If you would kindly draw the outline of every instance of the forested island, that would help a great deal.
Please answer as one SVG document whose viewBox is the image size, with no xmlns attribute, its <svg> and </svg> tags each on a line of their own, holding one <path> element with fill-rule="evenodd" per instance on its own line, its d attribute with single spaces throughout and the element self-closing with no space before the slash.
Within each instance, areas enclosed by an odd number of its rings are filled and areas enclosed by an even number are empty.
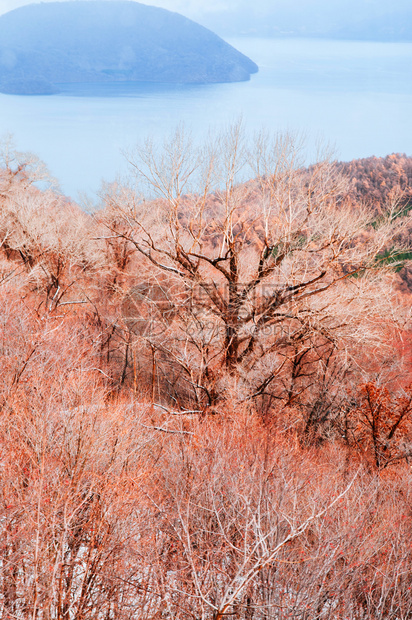
<svg viewBox="0 0 412 620">
<path fill-rule="evenodd" d="M 393 620 L 412 616 L 411 492 L 412 424 L 410 289 L 402 273 L 408 269 L 411 234 L 412 158 L 400 154 L 341 163 L 322 159 L 308 169 L 299 161 L 298 146 L 289 135 L 247 141 L 238 125 L 199 149 L 179 130 L 162 144 L 146 143 L 131 160 L 135 183 L 104 185 L 96 208 L 88 213 L 55 190 L 42 163 L 3 144 L 0 171 L 0 342 L 1 382 L 0 607 L 8 617 L 138 620 L 306 619 Z M 251 176 L 247 184 L 237 179 L 246 166 Z"/>
<path fill-rule="evenodd" d="M 250 75 L 258 71 L 257 65 L 209 30 L 178 14 L 166 10 L 129 1 L 116 2 L 85 0 L 80 2 L 59 2 L 28 5 L 0 16 L 0 92 L 14 94 L 51 94 L 59 90 L 59 84 L 86 82 L 93 83 L 128 82 L 202 83 L 243 81 L 250 79 Z"/>
</svg>

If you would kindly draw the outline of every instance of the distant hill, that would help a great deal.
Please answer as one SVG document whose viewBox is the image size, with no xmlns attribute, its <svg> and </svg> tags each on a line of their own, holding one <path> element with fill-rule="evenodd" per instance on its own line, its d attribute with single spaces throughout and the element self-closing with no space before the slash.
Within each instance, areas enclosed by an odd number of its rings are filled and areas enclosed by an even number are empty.
<svg viewBox="0 0 412 620">
<path fill-rule="evenodd" d="M 213 11 L 207 9 L 207 3 L 190 3 L 190 16 L 224 37 L 236 37 L 240 35 L 265 37 L 312 37 L 347 40 L 390 41 L 412 41 L 412 4 L 410 0 L 327 0 L 293 0 L 257 0 L 253 3 L 246 0 L 239 0 L 235 3 L 223 2 L 217 3 Z"/>
<path fill-rule="evenodd" d="M 48 94 L 58 91 L 58 84 L 86 82 L 149 82 L 194 83 L 232 82 L 248 80 L 258 69 L 256 64 L 209 30 L 178 14 L 166 10 L 129 1 L 115 2 L 96 0 L 95 1 L 59 2 L 28 5 L 0 16 L 0 92 L 16 94 Z"/>
<path fill-rule="evenodd" d="M 349 162 L 340 162 L 336 164 L 338 169 L 351 178 L 351 187 L 350 196 L 353 201 L 366 203 L 375 210 L 379 211 L 385 203 L 398 196 L 399 192 L 403 192 L 399 198 L 400 206 L 412 208 L 412 158 L 404 154 L 392 154 L 385 157 L 378 157 L 374 156 L 366 158 L 353 160 Z"/>
<path fill-rule="evenodd" d="M 395 202 L 398 211 L 410 212 L 412 208 L 412 158 L 404 154 L 392 154 L 385 157 L 371 157 L 344 162 L 338 162 L 336 165 L 338 169 L 350 178 L 351 186 L 349 197 L 356 204 L 364 204 L 370 207 L 372 211 L 378 214 L 389 204 Z M 412 294 L 412 228 L 409 224 L 404 230 L 402 239 L 395 240 L 404 244 L 406 249 L 403 255 L 399 256 L 400 264 L 398 268 L 398 288 L 405 293 Z"/>
</svg>

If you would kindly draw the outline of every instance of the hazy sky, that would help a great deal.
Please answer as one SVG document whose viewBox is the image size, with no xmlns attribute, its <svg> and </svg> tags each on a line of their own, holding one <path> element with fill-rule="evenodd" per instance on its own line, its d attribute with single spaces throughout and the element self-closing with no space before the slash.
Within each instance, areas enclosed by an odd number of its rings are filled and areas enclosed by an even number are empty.
<svg viewBox="0 0 412 620">
<path fill-rule="evenodd" d="M 318 29 L 336 31 L 337 28 L 353 23 L 382 18 L 383 14 L 393 16 L 402 13 L 401 23 L 406 27 L 404 21 L 405 13 L 412 22 L 412 0 L 222 0 L 145 0 L 144 4 L 163 7 L 180 13 L 218 31 L 231 30 L 235 33 L 248 30 L 255 25 L 258 30 L 269 22 L 285 31 L 296 29 L 302 32 L 307 25 L 308 30 Z M 34 0 L 0 0 L 0 14 L 32 2 Z M 57 0 L 42 0 L 48 2 Z"/>
<path fill-rule="evenodd" d="M 236 0 L 146 0 L 143 4 L 159 6 L 188 15 L 204 15 L 223 12 L 240 12 L 247 14 L 251 11 L 266 14 L 287 8 L 290 13 L 298 13 L 302 10 L 306 12 L 323 10 L 327 12 L 348 10 L 349 6 L 367 5 L 371 12 L 385 10 L 392 12 L 398 10 L 410 8 L 412 0 L 292 0 Z M 33 3 L 33 0 L 0 0 L 0 14 L 26 4 Z M 49 2 L 57 0 L 41 0 Z"/>
</svg>

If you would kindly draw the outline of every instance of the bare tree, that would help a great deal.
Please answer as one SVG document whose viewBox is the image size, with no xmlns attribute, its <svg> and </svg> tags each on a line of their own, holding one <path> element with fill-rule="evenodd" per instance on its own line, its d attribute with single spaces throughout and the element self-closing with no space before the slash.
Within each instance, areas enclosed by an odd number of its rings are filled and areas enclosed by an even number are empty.
<svg viewBox="0 0 412 620">
<path fill-rule="evenodd" d="M 160 599 L 158 617 L 213 620 L 230 616 L 240 620 L 335 619 L 407 618 L 411 610 L 408 537 L 411 525 L 408 504 L 410 474 L 406 467 L 389 479 L 381 479 L 361 464 L 346 462 L 344 449 L 334 445 L 319 451 L 303 449 L 282 434 L 271 436 L 257 422 L 256 418 L 238 410 L 223 422 L 217 417 L 192 423 L 192 435 L 166 435 L 161 456 L 147 489 L 153 506 L 153 519 L 157 534 L 153 539 L 153 571 L 151 589 L 153 599 Z M 131 581 L 139 594 L 139 573 Z"/>
<path fill-rule="evenodd" d="M 97 269 L 103 269 L 104 258 L 92 236 L 92 220 L 76 206 L 58 193 L 43 163 L 30 154 L 15 152 L 7 142 L 0 151 L 0 249 L 3 256 L 10 261 L 22 265 L 27 276 L 29 285 L 43 295 L 43 302 L 48 311 L 53 310 L 63 301 L 86 300 L 76 284 Z M 3 281 L 20 270 L 15 268 L 4 271 Z"/>
<path fill-rule="evenodd" d="M 159 314 L 158 329 L 143 336 L 166 366 L 165 376 L 179 369 L 180 381 L 198 408 L 213 406 L 232 395 L 270 408 L 275 403 L 294 405 L 302 403 L 321 375 L 325 384 L 331 368 L 340 362 L 342 374 L 347 367 L 348 351 L 378 340 L 383 320 L 393 315 L 389 266 L 379 257 L 406 223 L 398 215 L 396 203 L 388 205 L 387 213 L 379 219 L 345 199 L 348 183 L 327 160 L 303 170 L 299 156 L 299 146 L 291 136 L 258 136 L 251 146 L 244 139 L 241 127 L 236 126 L 204 148 L 195 148 L 181 129 L 160 147 L 149 141 L 129 159 L 139 184 L 138 193 L 114 186 L 104 198 L 123 225 L 121 230 L 107 219 L 108 239 L 118 238 L 133 246 L 140 258 L 134 264 L 138 272 L 128 271 L 134 283 L 162 281 L 163 294 L 174 312 Z M 149 307 L 158 304 L 147 295 L 145 303 Z M 135 316 L 145 315 L 140 303 Z M 254 181 L 240 182 L 253 174 Z"/>
<path fill-rule="evenodd" d="M 19 326 L 24 328 L 24 342 L 18 343 L 17 334 L 10 329 L 14 316 L 5 325 L 9 337 L 7 349 L 3 346 L 1 356 L 4 382 L 0 428 L 1 478 L 0 535 L 0 607 L 2 617 L 70 620 L 130 618 L 142 601 L 132 601 L 128 594 L 127 577 L 136 570 L 136 557 L 132 565 L 126 561 L 125 552 L 133 540 L 141 540 L 147 526 L 147 518 L 140 488 L 142 478 L 150 473 L 153 433 L 142 424 L 145 409 L 131 402 L 107 401 L 106 381 L 97 367 L 98 345 L 92 346 L 70 320 L 40 320 L 33 326 L 27 316 L 19 319 Z M 140 561 L 139 573 L 145 575 L 145 561 Z M 33 346 L 27 347 L 31 336 Z"/>
</svg>

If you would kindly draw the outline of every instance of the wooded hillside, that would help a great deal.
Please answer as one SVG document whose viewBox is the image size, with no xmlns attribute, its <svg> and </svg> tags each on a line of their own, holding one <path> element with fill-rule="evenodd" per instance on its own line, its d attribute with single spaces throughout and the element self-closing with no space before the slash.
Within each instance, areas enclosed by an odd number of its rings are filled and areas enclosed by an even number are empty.
<svg viewBox="0 0 412 620">
<path fill-rule="evenodd" d="M 362 201 L 380 210 L 387 200 L 399 195 L 401 202 L 406 206 L 412 205 L 412 158 L 402 154 L 392 154 L 383 158 L 373 157 L 355 160 L 347 163 L 341 162 L 337 165 L 339 170 L 350 177 L 351 181 L 350 195 L 353 200 Z"/>
<path fill-rule="evenodd" d="M 399 155 L 342 164 L 325 160 L 303 170 L 297 145 L 289 135 L 247 140 L 237 126 L 199 149 L 179 130 L 161 145 L 148 141 L 129 158 L 135 181 L 131 186 L 113 184 L 102 188 L 99 208 L 88 214 L 54 190 L 41 161 L 3 145 L 0 175 L 0 335 L 1 383 L 0 618 L 116 620 L 195 619 L 397 620 L 412 615 L 411 493 L 412 423 L 410 296 L 400 285 L 399 266 L 407 267 L 412 159 Z M 254 181 L 239 184 L 247 169 Z"/>
</svg>

